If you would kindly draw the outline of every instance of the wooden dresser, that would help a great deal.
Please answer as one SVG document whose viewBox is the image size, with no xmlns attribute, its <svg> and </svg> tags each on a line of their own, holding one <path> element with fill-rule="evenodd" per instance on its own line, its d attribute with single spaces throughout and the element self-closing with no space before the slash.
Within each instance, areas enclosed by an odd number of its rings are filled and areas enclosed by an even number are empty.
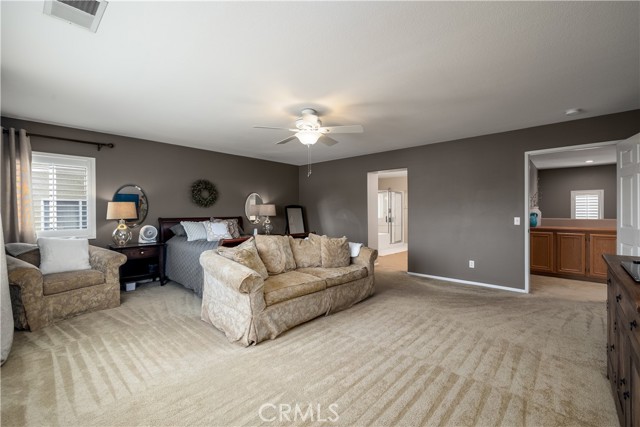
<svg viewBox="0 0 640 427">
<path fill-rule="evenodd" d="M 538 274 L 575 279 L 595 281 L 605 283 L 607 276 L 607 269 L 601 255 L 615 252 L 616 244 L 616 230 L 607 228 L 563 227 L 542 227 L 530 228 L 530 270 L 532 274 Z"/>
<path fill-rule="evenodd" d="M 607 373 L 611 386 L 621 426 L 640 427 L 640 284 L 636 283 L 620 265 L 621 261 L 637 259 L 636 257 L 605 255 L 604 258 L 608 267 L 607 289 L 607 309 L 608 313 L 607 326 Z"/>
</svg>

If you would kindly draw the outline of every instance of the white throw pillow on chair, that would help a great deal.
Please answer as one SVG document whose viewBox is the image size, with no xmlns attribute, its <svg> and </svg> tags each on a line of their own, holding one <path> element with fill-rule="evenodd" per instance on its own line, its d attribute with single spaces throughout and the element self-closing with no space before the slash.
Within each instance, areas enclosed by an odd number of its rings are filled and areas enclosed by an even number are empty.
<svg viewBox="0 0 640 427">
<path fill-rule="evenodd" d="M 37 242 L 40 250 L 41 262 L 39 267 L 43 275 L 47 274 L 71 271 L 92 269 L 89 260 L 88 239 L 82 239 L 44 238 L 39 238 Z"/>
</svg>

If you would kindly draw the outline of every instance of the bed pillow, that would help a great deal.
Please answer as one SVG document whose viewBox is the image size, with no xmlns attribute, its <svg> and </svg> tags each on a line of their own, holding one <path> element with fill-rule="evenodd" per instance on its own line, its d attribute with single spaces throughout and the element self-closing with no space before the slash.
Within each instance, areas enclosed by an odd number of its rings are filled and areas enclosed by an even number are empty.
<svg viewBox="0 0 640 427">
<path fill-rule="evenodd" d="M 338 238 L 330 238 L 323 235 L 321 238 L 321 251 L 322 267 L 327 268 L 345 267 L 350 265 L 350 251 L 348 241 L 346 237 Z"/>
<path fill-rule="evenodd" d="M 206 231 L 206 239 L 209 241 L 217 241 L 225 239 L 231 239 L 232 237 L 228 230 L 227 223 L 219 221 L 206 221 L 204 224 Z"/>
<path fill-rule="evenodd" d="M 268 272 L 258 253 L 253 237 L 235 247 L 219 247 L 217 250 L 218 254 L 241 264 L 255 271 L 264 279 L 268 279 Z"/>
<path fill-rule="evenodd" d="M 204 224 L 207 221 L 199 222 L 183 221 L 179 223 L 183 226 L 187 236 L 187 241 L 206 240 L 207 238 L 207 233 Z"/>
<path fill-rule="evenodd" d="M 39 238 L 37 242 L 40 252 L 41 261 L 39 267 L 43 275 L 54 273 L 92 269 L 89 260 L 88 239 Z"/>
<path fill-rule="evenodd" d="M 296 268 L 295 260 L 289 244 L 288 236 L 266 235 L 255 235 L 256 246 L 261 259 L 266 267 L 269 274 L 278 274 L 293 270 Z"/>
<path fill-rule="evenodd" d="M 239 238 L 243 232 L 241 228 L 238 223 L 238 219 L 220 219 L 212 218 L 210 222 L 222 222 L 226 224 L 228 231 L 232 238 Z"/>
<path fill-rule="evenodd" d="M 321 260 L 320 241 L 313 239 L 296 239 L 290 236 L 289 237 L 289 242 L 297 268 L 317 267 L 321 267 Z"/>
<path fill-rule="evenodd" d="M 175 236 L 186 236 L 186 233 L 184 228 L 181 224 L 177 224 L 171 227 L 170 226 L 170 230 L 174 233 Z"/>
</svg>

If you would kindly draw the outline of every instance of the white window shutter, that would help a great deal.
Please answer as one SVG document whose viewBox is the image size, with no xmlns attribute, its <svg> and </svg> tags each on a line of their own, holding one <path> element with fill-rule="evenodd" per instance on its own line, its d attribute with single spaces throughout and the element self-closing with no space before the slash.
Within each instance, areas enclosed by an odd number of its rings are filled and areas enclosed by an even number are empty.
<svg viewBox="0 0 640 427">
<path fill-rule="evenodd" d="M 46 153 L 34 153 L 32 164 L 32 187 L 34 223 L 38 236 L 73 236 L 95 238 L 95 189 L 93 165 L 95 159 L 70 156 L 51 155 Z"/>
</svg>

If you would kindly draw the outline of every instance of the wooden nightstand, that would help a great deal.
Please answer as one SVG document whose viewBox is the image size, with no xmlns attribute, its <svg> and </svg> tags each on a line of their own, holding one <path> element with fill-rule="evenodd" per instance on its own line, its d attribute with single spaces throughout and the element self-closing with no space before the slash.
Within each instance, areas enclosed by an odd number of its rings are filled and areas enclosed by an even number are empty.
<svg viewBox="0 0 640 427">
<path fill-rule="evenodd" d="M 150 243 L 146 244 L 138 243 L 133 243 L 125 246 L 109 245 L 109 249 L 119 252 L 127 256 L 127 262 L 120 267 L 120 279 L 121 283 L 131 282 L 146 279 L 152 279 L 159 278 L 161 285 L 165 285 L 166 281 L 163 268 L 164 264 L 165 249 L 166 245 L 163 243 Z"/>
</svg>

